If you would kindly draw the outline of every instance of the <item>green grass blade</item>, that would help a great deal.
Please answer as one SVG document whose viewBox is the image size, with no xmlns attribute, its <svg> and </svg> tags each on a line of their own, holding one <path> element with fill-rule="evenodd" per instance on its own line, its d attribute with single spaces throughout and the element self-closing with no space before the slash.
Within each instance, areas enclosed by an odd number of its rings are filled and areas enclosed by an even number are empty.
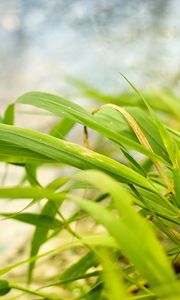
<svg viewBox="0 0 180 300">
<path fill-rule="evenodd" d="M 117 241 L 124 254 L 128 256 L 129 258 L 146 278 L 149 280 L 150 284 L 155 285 L 166 283 L 175 280 L 174 276 L 167 259 L 159 243 L 155 237 L 153 232 L 144 219 L 139 216 L 134 210 L 131 205 L 133 200 L 131 195 L 124 190 L 116 181 L 106 175 L 96 171 L 84 171 L 81 175 L 77 176 L 82 180 L 83 178 L 104 192 L 104 191 L 109 192 L 112 196 L 114 205 L 120 213 L 121 219 L 115 218 L 113 214 L 109 212 L 98 204 L 72 196 L 70 198 L 73 200 L 89 213 L 98 221 L 103 224 Z"/>
<path fill-rule="evenodd" d="M 154 122 L 154 123 L 159 131 L 160 135 L 165 146 L 169 155 L 170 160 L 172 161 L 173 165 L 175 168 L 179 168 L 180 166 L 180 150 L 179 150 L 175 140 L 170 135 L 168 131 L 164 125 L 160 120 L 151 107 L 143 95 L 127 78 L 127 77 L 120 73 L 123 78 L 124 76 L 124 78 L 136 93 L 142 100 L 149 111 L 152 119 Z M 178 112 L 180 108 L 180 107 L 179 107 Z"/>
<path fill-rule="evenodd" d="M 173 172 L 174 177 L 174 181 L 175 195 L 175 199 L 177 207 L 180 208 L 180 169 L 175 169 Z"/>
<path fill-rule="evenodd" d="M 111 123 L 109 122 L 105 124 L 101 123 L 97 117 L 90 114 L 85 109 L 78 105 L 72 102 L 61 97 L 46 93 L 36 92 L 31 92 L 23 95 L 17 99 L 17 103 L 28 104 L 47 110 L 57 115 L 64 117 L 69 118 L 76 122 L 91 128 L 94 130 L 107 137 L 116 143 L 123 145 L 141 153 L 149 157 L 158 159 L 158 160 L 163 162 L 167 165 L 169 165 L 167 161 L 157 154 L 150 151 L 146 148 L 125 135 L 118 132 L 116 126 L 116 130 L 111 128 Z M 120 128 L 120 126 L 117 127 Z"/>
<path fill-rule="evenodd" d="M 137 94 L 127 91 L 119 93 L 114 95 L 106 94 L 81 80 L 68 76 L 67 81 L 72 85 L 76 87 L 81 94 L 91 99 L 94 99 L 102 103 L 112 103 L 121 106 L 130 106 L 143 107 L 144 109 L 144 104 L 141 97 Z M 176 118 L 179 119 L 178 111 L 180 110 L 179 98 L 171 91 L 166 90 L 158 91 L 153 89 L 149 90 L 144 90 L 143 92 L 150 106 L 155 110 L 160 111 Z"/>
<path fill-rule="evenodd" d="M 100 259 L 103 269 L 103 275 L 106 291 L 105 289 L 105 294 L 108 300 L 118 300 L 122 299 L 123 300 L 130 299 L 126 292 L 125 285 L 122 281 L 121 274 L 120 270 L 119 272 L 117 261 L 116 264 L 111 258 L 111 254 L 105 250 L 101 250 L 100 253 Z"/>
<path fill-rule="evenodd" d="M 15 110 L 15 106 L 14 104 L 10 104 L 7 108 L 4 115 L 3 122 L 5 124 L 13 125 L 14 124 Z"/>
<path fill-rule="evenodd" d="M 37 187 L 7 187 L 5 188 L 0 188 L 0 198 L 3 199 L 30 199 L 34 198 L 38 199 L 49 198 L 47 199 L 53 198 L 60 200 L 58 199 L 64 199 L 64 198 L 66 194 L 64 193 L 55 193 L 49 189 L 45 189 Z"/>
<path fill-rule="evenodd" d="M 59 220 L 52 218 L 49 216 L 32 213 L 20 213 L 15 215 L 12 213 L 1 213 L 0 211 L 0 215 L 4 217 L 13 219 L 27 224 L 34 225 L 40 227 L 54 229 L 61 228 L 62 226 L 62 222 L 59 221 Z"/>
<path fill-rule="evenodd" d="M 41 154 L 14 144 L 10 142 L 6 142 L 1 140 L 0 143 L 0 161 L 4 162 L 21 164 L 22 165 L 29 163 L 36 164 L 49 163 L 53 163 L 53 161 L 52 159 Z"/>
<path fill-rule="evenodd" d="M 48 235 L 49 231 L 51 228 L 51 224 L 48 222 L 45 226 L 41 227 L 37 227 L 34 232 L 31 240 L 31 244 L 30 257 L 37 255 L 42 245 L 46 242 Z M 62 200 L 60 199 L 55 200 L 57 201 L 48 200 L 48 201 L 43 207 L 39 216 L 45 218 L 43 217 L 49 218 L 53 220 L 53 224 L 55 221 L 55 217 L 61 204 L 62 204 Z M 54 180 L 46 187 L 51 190 L 54 192 L 68 182 L 69 178 L 59 178 Z M 35 265 L 35 261 L 29 264 L 28 273 L 28 282 L 30 283 L 32 279 L 33 272 Z M 59 231 L 62 230 L 63 226 L 59 226 Z"/>
<path fill-rule="evenodd" d="M 71 278 L 77 278 L 75 277 L 81 276 L 82 279 L 83 277 L 83 276 L 86 272 L 86 271 L 92 267 L 96 266 L 98 263 L 98 261 L 96 255 L 91 251 L 90 251 L 82 257 L 75 263 L 73 264 L 62 273 L 59 278 L 62 281 L 66 281 L 67 283 L 73 279 Z"/>
<path fill-rule="evenodd" d="M 102 170 L 115 177 L 120 181 L 128 183 L 136 184 L 148 189 L 153 190 L 153 188 L 148 179 L 139 174 L 133 170 L 105 156 L 92 151 L 84 147 L 62 140 L 60 140 L 51 136 L 34 131 L 29 129 L 25 129 L 14 127 L 8 125 L 0 124 L 0 141 L 10 142 L 20 147 L 25 147 L 29 150 L 45 156 L 57 162 L 65 163 L 80 169 L 98 169 Z"/>
<path fill-rule="evenodd" d="M 94 247 L 100 247 L 98 246 L 116 249 L 117 245 L 113 238 L 102 234 L 100 235 L 91 235 L 81 238 L 81 240 L 77 240 L 62 244 L 58 247 L 50 250 L 43 253 L 18 262 L 14 264 L 7 266 L 4 268 L 0 269 L 0 276 L 5 274 L 23 265 L 25 265 L 38 260 L 41 258 L 63 251 L 74 248 L 82 247 L 88 245 Z"/>
<path fill-rule="evenodd" d="M 71 129 L 74 127 L 75 123 L 75 122 L 70 119 L 66 118 L 65 118 L 61 120 L 50 130 L 49 134 L 55 137 L 62 139 L 64 139 Z"/>
</svg>

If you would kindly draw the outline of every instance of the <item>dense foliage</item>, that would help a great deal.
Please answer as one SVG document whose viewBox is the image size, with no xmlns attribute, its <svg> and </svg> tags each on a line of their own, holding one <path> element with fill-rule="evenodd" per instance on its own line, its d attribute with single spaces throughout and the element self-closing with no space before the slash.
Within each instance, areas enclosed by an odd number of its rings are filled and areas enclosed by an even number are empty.
<svg viewBox="0 0 180 300">
<path fill-rule="evenodd" d="M 2 218 L 10 218 L 34 227 L 33 233 L 29 240 L 29 256 L 24 259 L 15 258 L 14 263 L 1 268 L 0 295 L 9 299 L 64 299 L 109 300 L 132 299 L 179 299 L 180 293 L 178 282 L 179 265 L 178 261 L 179 243 L 178 227 L 180 222 L 180 147 L 179 119 L 180 105 L 178 98 L 168 91 L 160 94 L 144 93 L 145 97 L 130 83 L 135 91 L 112 97 L 101 93 L 81 83 L 81 88 L 86 97 L 94 98 L 97 102 L 92 101 L 93 109 L 88 109 L 64 98 L 46 93 L 32 92 L 23 95 L 14 103 L 9 106 L 2 117 L 0 125 L 0 159 L 2 163 L 12 164 L 24 169 L 24 175 L 18 186 L 0 186 L 0 198 L 9 200 L 26 199 L 28 204 L 23 211 L 1 212 Z M 54 115 L 61 119 L 46 133 L 26 128 L 17 127 L 14 123 L 16 106 L 30 105 Z M 37 170 L 46 167 L 58 168 L 59 176 L 44 186 Z M 69 142 L 72 130 L 85 138 L 83 144 Z M 42 274 L 37 273 L 38 266 L 47 262 L 47 271 Z M 12 276 L 13 272 L 25 265 L 26 270 L 22 269 L 23 276 Z M 56 266 L 53 276 L 48 273 L 48 264 Z M 68 217 L 64 216 L 63 205 L 68 212 Z M 65 177 L 63 172 L 65 165 L 68 169 Z M 65 255 L 67 263 L 63 263 L 62 256 Z M 46 251 L 43 245 L 51 245 Z M 31 211 L 31 207 L 36 207 L 36 211 Z M 68 206 L 73 204 L 73 209 Z"/>
</svg>

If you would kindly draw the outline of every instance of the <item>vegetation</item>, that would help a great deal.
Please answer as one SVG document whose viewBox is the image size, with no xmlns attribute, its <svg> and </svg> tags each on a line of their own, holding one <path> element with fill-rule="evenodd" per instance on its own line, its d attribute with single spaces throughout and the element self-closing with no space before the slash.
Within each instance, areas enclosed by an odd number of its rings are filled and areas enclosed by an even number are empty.
<svg viewBox="0 0 180 300">
<path fill-rule="evenodd" d="M 21 222 L 34 227 L 29 246 L 29 253 L 23 258 L 14 259 L 14 262 L 1 268 L 0 295 L 5 299 L 65 299 L 107 300 L 134 299 L 156 299 L 179 300 L 180 288 L 178 284 L 179 270 L 179 240 L 178 227 L 180 223 L 180 145 L 179 120 L 180 104 L 175 96 L 168 91 L 158 94 L 147 92 L 142 94 L 129 82 L 134 92 L 114 97 L 108 96 L 84 84 L 74 81 L 88 97 L 93 98 L 97 101 L 92 101 L 93 109 L 87 109 L 61 97 L 39 92 L 27 93 L 18 98 L 16 102 L 8 106 L 0 124 L 0 159 L 2 163 L 13 164 L 24 170 L 24 174 L 18 186 L 0 186 L 0 198 L 9 200 L 26 199 L 27 205 L 22 211 L 0 212 L 2 218 L 10 218 L 17 222 Z M 17 127 L 14 123 L 15 109 L 23 105 L 31 105 L 59 118 L 55 125 L 46 133 L 30 129 Z M 45 186 L 38 171 L 45 167 L 58 168 L 59 176 Z M 79 123 L 82 128 L 83 145 L 70 142 L 71 132 Z M 23 266 L 27 267 L 20 272 L 28 276 L 14 276 L 15 272 Z M 39 266 L 47 263 L 46 272 L 37 273 Z M 49 265 L 54 267 L 54 274 L 48 272 Z M 63 176 L 65 166 L 69 167 Z M 31 207 L 36 207 L 36 211 L 31 211 Z M 82 130 L 78 127 L 78 133 Z M 64 211 L 68 212 L 66 217 Z M 63 263 L 64 254 L 66 258 Z"/>
</svg>

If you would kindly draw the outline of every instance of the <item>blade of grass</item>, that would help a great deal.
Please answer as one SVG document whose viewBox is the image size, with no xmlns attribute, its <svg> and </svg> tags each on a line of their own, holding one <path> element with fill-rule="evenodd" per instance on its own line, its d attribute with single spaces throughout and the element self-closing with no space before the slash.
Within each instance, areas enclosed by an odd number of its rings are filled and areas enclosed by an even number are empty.
<svg viewBox="0 0 180 300">
<path fill-rule="evenodd" d="M 171 160 L 173 164 L 174 168 L 180 168 L 180 150 L 179 150 L 175 140 L 169 135 L 168 131 L 160 120 L 154 112 L 151 107 L 147 102 L 144 96 L 143 95 L 122 73 L 120 73 L 121 75 L 128 83 L 136 93 L 142 100 L 149 111 L 154 122 L 160 134 L 168 153 Z"/>
<path fill-rule="evenodd" d="M 61 120 L 50 130 L 49 134 L 55 137 L 62 139 L 66 138 L 65 137 L 74 126 L 75 124 L 75 122 L 70 119 L 66 118 L 65 118 Z"/>
<path fill-rule="evenodd" d="M 14 123 L 15 106 L 14 104 L 10 104 L 7 108 L 4 115 L 3 122 L 5 124 L 13 125 Z"/>
<path fill-rule="evenodd" d="M 118 268 L 117 269 L 118 264 L 112 261 L 112 259 L 110 259 L 110 253 L 104 250 L 100 250 L 100 258 L 103 269 L 103 276 L 105 283 L 106 290 L 105 292 L 105 296 L 106 296 L 108 300 L 130 299 L 126 292 L 125 285 L 122 281 L 121 274 Z"/>
<path fill-rule="evenodd" d="M 46 93 L 35 92 L 31 92 L 23 95 L 17 99 L 16 103 L 28 104 L 33 105 L 42 109 L 45 109 L 57 115 L 72 119 L 72 120 L 85 126 L 89 127 L 103 135 L 107 137 L 116 143 L 124 145 L 139 152 L 148 156 L 152 158 L 156 158 L 160 161 L 164 162 L 167 166 L 170 164 L 160 156 L 150 151 L 138 143 L 133 141 L 133 140 L 118 132 L 109 128 L 110 123 L 105 125 L 100 123 L 95 117 L 90 114 L 84 109 L 78 105 L 70 101 L 60 97 Z"/>
<path fill-rule="evenodd" d="M 77 278 L 75 277 L 81 276 L 82 279 L 83 277 L 83 276 L 86 272 L 86 271 L 92 267 L 96 266 L 98 263 L 98 261 L 96 255 L 91 251 L 90 251 L 82 257 L 75 263 L 73 264 L 62 273 L 59 278 L 62 281 L 66 281 L 67 283 L 73 279 L 71 278 Z"/>
<path fill-rule="evenodd" d="M 57 219 L 55 219 L 45 215 L 41 215 L 33 213 L 20 213 L 16 215 L 15 215 L 12 213 L 4 213 L 0 212 L 0 215 L 6 217 L 25 223 L 36 226 L 46 228 L 55 229 L 59 228 L 59 230 L 62 226 L 62 223 Z"/>
<path fill-rule="evenodd" d="M 67 196 L 73 201 L 77 203 L 81 208 L 85 210 L 90 214 L 98 221 L 105 226 L 110 233 L 116 240 L 122 250 L 148 280 L 152 286 L 159 285 L 168 282 L 173 282 L 175 278 L 169 264 L 163 251 L 153 232 L 147 223 L 135 212 L 131 206 L 132 200 L 132 196 L 128 193 L 114 180 L 106 175 L 96 171 L 85 171 L 77 177 L 81 179 L 83 178 L 90 182 L 99 189 L 104 192 L 109 192 L 112 196 L 114 205 L 121 215 L 121 219 L 115 218 L 113 214 L 109 212 L 98 204 L 73 196 Z"/>
<path fill-rule="evenodd" d="M 133 170 L 103 155 L 97 153 L 78 145 L 58 139 L 48 135 L 37 132 L 33 130 L 14 127 L 8 125 L 0 124 L 0 141 L 10 142 L 20 147 L 24 147 L 33 151 L 44 155 L 58 162 L 65 163 L 72 166 L 76 167 L 80 169 L 94 169 L 94 168 L 106 171 L 108 173 L 114 176 L 119 180 L 124 182 L 136 184 L 148 189 L 154 190 L 152 184 L 144 177 Z"/>
<path fill-rule="evenodd" d="M 39 255 L 36 255 L 27 259 L 18 262 L 14 264 L 8 266 L 4 268 L 0 269 L 0 276 L 1 276 L 20 266 L 31 263 L 31 262 L 39 260 L 41 258 L 63 251 L 74 248 L 82 247 L 87 245 L 95 247 L 101 246 L 102 247 L 117 248 L 117 245 L 113 238 L 100 234 L 102 235 L 94 235 L 83 237 L 79 240 L 71 241 L 70 243 L 66 243 L 62 244 L 58 247 L 45 252 Z"/>
</svg>

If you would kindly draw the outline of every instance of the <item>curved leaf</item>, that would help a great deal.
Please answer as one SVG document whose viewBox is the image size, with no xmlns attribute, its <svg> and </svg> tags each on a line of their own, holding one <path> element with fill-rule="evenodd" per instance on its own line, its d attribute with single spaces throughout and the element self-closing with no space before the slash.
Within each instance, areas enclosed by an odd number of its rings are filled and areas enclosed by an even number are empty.
<svg viewBox="0 0 180 300">
<path fill-rule="evenodd" d="M 127 183 L 136 184 L 150 190 L 154 190 L 153 187 L 146 177 L 144 177 L 135 171 L 123 165 L 112 159 L 81 146 L 62 140 L 57 139 L 57 138 L 28 129 L 18 128 L 10 125 L 0 124 L 0 141 L 11 142 L 11 143 L 27 149 L 39 154 L 43 155 L 57 162 L 65 163 L 80 169 L 99 169 L 106 172 L 111 175 L 118 179 L 119 181 Z"/>
</svg>

